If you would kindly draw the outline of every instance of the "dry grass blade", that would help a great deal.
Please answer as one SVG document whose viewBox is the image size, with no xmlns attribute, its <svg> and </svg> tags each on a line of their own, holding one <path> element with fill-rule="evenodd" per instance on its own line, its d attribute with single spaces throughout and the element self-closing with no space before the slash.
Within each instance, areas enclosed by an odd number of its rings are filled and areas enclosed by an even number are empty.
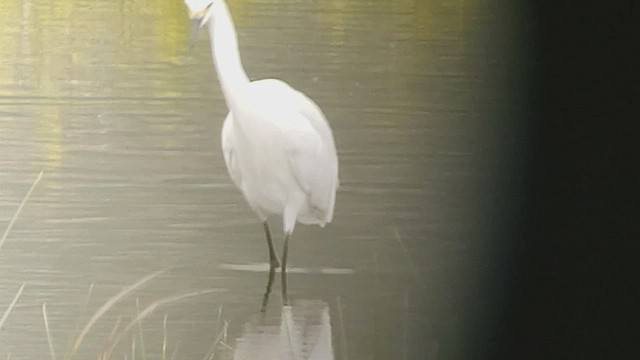
<svg viewBox="0 0 640 360">
<path fill-rule="evenodd" d="M 106 353 L 106 357 L 109 358 L 111 354 L 119 342 L 126 333 L 134 326 L 140 321 L 155 311 L 158 307 L 177 301 L 196 296 L 212 293 L 218 291 L 215 289 L 210 289 L 169 297 L 165 298 L 154 302 L 148 306 L 135 317 L 124 329 L 110 345 Z"/>
<path fill-rule="evenodd" d="M 136 348 L 135 343 L 136 345 L 136 339 L 134 335 L 132 338 L 131 355 L 132 360 L 135 360 Z M 106 353 L 104 356 L 105 360 L 106 358 Z"/>
<path fill-rule="evenodd" d="M 227 342 L 221 341 L 220 344 L 221 345 L 225 348 L 230 351 L 234 354 L 234 358 L 238 358 L 238 360 L 247 360 L 242 357 L 238 357 L 237 356 L 236 352 L 235 354 L 235 349 L 226 343 Z"/>
<path fill-rule="evenodd" d="M 22 210 L 22 209 L 30 197 L 34 189 L 41 179 L 43 175 L 43 171 L 41 171 L 29 190 L 23 199 L 11 220 L 10 221 L 3 235 L 0 239 L 0 249 L 1 249 L 5 241 L 15 222 Z"/>
<path fill-rule="evenodd" d="M 398 230 L 396 226 L 393 227 L 394 231 L 395 237 L 402 249 L 409 262 L 416 284 L 420 284 L 420 281 L 418 267 L 414 261 L 409 250 L 401 238 L 399 234 Z"/>
<path fill-rule="evenodd" d="M 167 270 L 161 270 L 146 276 L 134 284 L 127 287 L 111 298 L 102 306 L 95 313 L 81 331 L 74 344 L 71 350 L 65 358 L 66 359 L 72 359 L 75 355 L 84 338 L 88 333 L 92 326 L 115 304 L 125 296 L 155 277 L 166 271 Z"/>
<path fill-rule="evenodd" d="M 50 331 L 48 322 L 48 318 L 46 310 L 46 302 L 44 302 L 42 306 L 43 317 L 45 326 L 46 334 L 50 352 L 51 358 L 52 360 L 56 360 L 55 352 L 53 347 L 53 343 Z"/>
<path fill-rule="evenodd" d="M 137 322 L 140 341 L 141 358 L 142 360 L 146 360 L 146 350 L 144 340 L 143 328 L 142 321 Z M 140 299 L 136 298 L 136 311 L 138 315 L 140 313 L 139 300 Z"/>
<path fill-rule="evenodd" d="M 165 314 L 163 321 L 163 335 L 162 354 L 162 360 L 166 360 L 167 337 L 167 322 L 168 314 Z"/>
<path fill-rule="evenodd" d="M 204 360 L 210 360 L 214 359 L 215 355 L 216 348 L 218 343 L 221 339 L 222 332 L 220 332 L 220 327 L 222 316 L 222 305 L 220 305 L 218 311 L 218 316 L 216 324 L 215 338 L 212 340 L 214 340 L 211 346 L 206 354 L 204 358 Z"/>
<path fill-rule="evenodd" d="M 107 342 L 108 343 L 113 340 L 116 336 L 118 330 L 122 321 L 122 316 L 119 315 L 117 318 L 115 323 L 110 333 L 109 334 Z M 104 357 L 101 358 L 104 359 Z"/>
<path fill-rule="evenodd" d="M 80 320 L 81 316 L 78 316 L 74 323 L 73 331 L 68 334 L 67 344 L 65 348 L 66 350 L 70 349 L 73 344 L 74 339 L 73 334 L 76 334 L 78 330 L 80 324 Z M 93 282 L 89 288 L 86 299 L 81 309 L 78 313 L 84 316 L 86 312 L 86 310 L 90 301 L 94 286 Z M 66 351 L 67 354 L 70 351 Z"/>
<path fill-rule="evenodd" d="M 175 360 L 179 347 L 180 343 L 178 343 L 180 342 L 176 343 L 174 350 L 172 354 L 171 360 Z"/>
<path fill-rule="evenodd" d="M 27 283 L 23 283 L 22 285 L 14 297 L 14 298 L 0 320 L 0 330 L 8 317 L 11 312 L 17 301 L 21 295 L 26 284 Z"/>
</svg>

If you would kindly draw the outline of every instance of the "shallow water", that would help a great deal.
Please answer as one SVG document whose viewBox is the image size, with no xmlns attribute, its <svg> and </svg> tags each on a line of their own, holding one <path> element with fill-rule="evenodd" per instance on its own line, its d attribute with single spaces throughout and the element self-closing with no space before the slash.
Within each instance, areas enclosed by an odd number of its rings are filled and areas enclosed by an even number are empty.
<svg viewBox="0 0 640 360">
<path fill-rule="evenodd" d="M 167 358 L 202 359 L 216 341 L 219 356 L 242 358 L 281 359 L 289 356 L 318 359 L 407 359 L 468 357 L 489 334 L 482 319 L 494 309 L 491 293 L 500 289 L 498 280 L 492 280 L 496 247 L 491 230 L 500 227 L 502 206 L 495 201 L 508 182 L 504 175 L 511 162 L 500 150 L 510 140 L 509 79 L 516 70 L 508 66 L 512 37 L 510 11 L 479 0 L 446 2 L 428 1 L 230 1 L 246 69 L 251 78 L 282 78 L 314 99 L 323 109 L 333 128 L 339 154 L 341 181 L 334 221 L 325 228 L 297 226 L 290 248 L 289 307 L 282 308 L 278 275 L 264 316 L 259 311 L 267 280 L 267 251 L 262 228 L 227 176 L 220 148 L 220 127 L 227 112 L 212 65 L 206 31 L 200 34 L 193 50 L 188 49 L 189 23 L 181 0 L 85 1 L 4 0 L 0 4 L 0 231 L 4 231 L 40 170 L 43 175 L 0 249 L 0 315 L 6 310 L 22 283 L 26 287 L 0 331 L 0 358 L 41 359 L 50 357 L 41 304 L 47 303 L 48 322 L 57 358 L 61 358 L 72 338 L 102 304 L 125 287 L 158 270 L 166 270 L 124 298 L 90 329 L 77 358 L 96 358 L 113 332 L 123 334 L 113 358 L 145 353 L 148 358 L 161 358 L 165 341 Z M 213 292 L 164 304 L 126 333 L 122 331 L 135 315 L 156 300 L 207 289 Z M 280 220 L 271 222 L 280 249 Z"/>
</svg>

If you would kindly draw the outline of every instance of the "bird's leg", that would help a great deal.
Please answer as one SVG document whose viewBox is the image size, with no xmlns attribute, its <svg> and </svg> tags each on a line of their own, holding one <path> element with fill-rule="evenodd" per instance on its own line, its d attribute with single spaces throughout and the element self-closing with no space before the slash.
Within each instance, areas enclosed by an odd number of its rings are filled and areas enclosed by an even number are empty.
<svg viewBox="0 0 640 360">
<path fill-rule="evenodd" d="M 265 312 L 269 299 L 270 294 L 272 289 L 273 282 L 275 277 L 276 266 L 271 266 L 270 269 L 268 277 L 268 281 L 265 293 L 263 299 L 261 310 L 261 312 Z"/>
<path fill-rule="evenodd" d="M 288 252 L 288 245 L 290 234 L 286 234 L 284 243 L 282 259 L 281 275 L 282 277 L 282 293 L 283 305 L 288 306 L 287 283 L 286 267 Z"/>
<path fill-rule="evenodd" d="M 280 264 L 274 247 L 268 222 L 265 220 L 263 223 L 264 228 L 268 244 L 269 252 L 270 265 L 270 269 L 274 269 L 278 267 Z"/>
</svg>

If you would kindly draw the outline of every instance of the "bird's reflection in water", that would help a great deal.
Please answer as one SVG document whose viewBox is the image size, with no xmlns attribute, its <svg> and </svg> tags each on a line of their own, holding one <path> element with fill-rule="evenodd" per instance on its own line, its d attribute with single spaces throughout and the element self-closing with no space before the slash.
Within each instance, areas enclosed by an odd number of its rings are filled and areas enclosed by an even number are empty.
<svg viewBox="0 0 640 360">
<path fill-rule="evenodd" d="M 271 292 L 275 276 L 276 268 L 272 265 L 269 270 L 268 277 L 267 286 L 264 294 L 263 299 L 261 310 L 264 313 L 266 310 Z M 284 299 L 287 295 L 285 292 L 287 287 L 283 287 L 283 297 Z M 286 274 L 285 276 L 283 273 L 283 279 L 285 279 Z"/>
<path fill-rule="evenodd" d="M 258 315 L 245 324 L 243 332 L 236 342 L 234 360 L 254 359 L 277 360 L 329 360 L 334 359 L 329 307 L 326 302 L 319 300 L 294 300 L 290 306 L 282 306 L 281 312 L 271 311 Z"/>
</svg>

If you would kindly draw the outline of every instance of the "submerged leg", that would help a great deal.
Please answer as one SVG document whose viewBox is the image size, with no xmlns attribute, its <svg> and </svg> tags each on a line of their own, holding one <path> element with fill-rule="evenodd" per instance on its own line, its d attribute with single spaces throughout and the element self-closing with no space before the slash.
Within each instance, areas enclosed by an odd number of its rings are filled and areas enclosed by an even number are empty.
<svg viewBox="0 0 640 360">
<path fill-rule="evenodd" d="M 268 281 L 265 293 L 263 297 L 262 307 L 261 308 L 261 312 L 265 312 L 268 304 L 269 298 L 271 292 L 274 279 L 275 276 L 276 266 L 271 266 L 270 269 L 268 277 Z"/>
<path fill-rule="evenodd" d="M 269 226 L 267 221 L 265 220 L 263 223 L 264 228 L 268 244 L 269 252 L 270 265 L 270 269 L 272 269 L 276 268 L 280 265 L 273 243 Z"/>
<path fill-rule="evenodd" d="M 283 305 L 287 306 L 288 304 L 287 285 L 287 281 L 286 266 L 288 254 L 288 244 L 290 236 L 289 234 L 285 234 L 285 240 L 283 249 L 282 262 L 281 274 L 282 278 L 282 293 Z"/>
</svg>

